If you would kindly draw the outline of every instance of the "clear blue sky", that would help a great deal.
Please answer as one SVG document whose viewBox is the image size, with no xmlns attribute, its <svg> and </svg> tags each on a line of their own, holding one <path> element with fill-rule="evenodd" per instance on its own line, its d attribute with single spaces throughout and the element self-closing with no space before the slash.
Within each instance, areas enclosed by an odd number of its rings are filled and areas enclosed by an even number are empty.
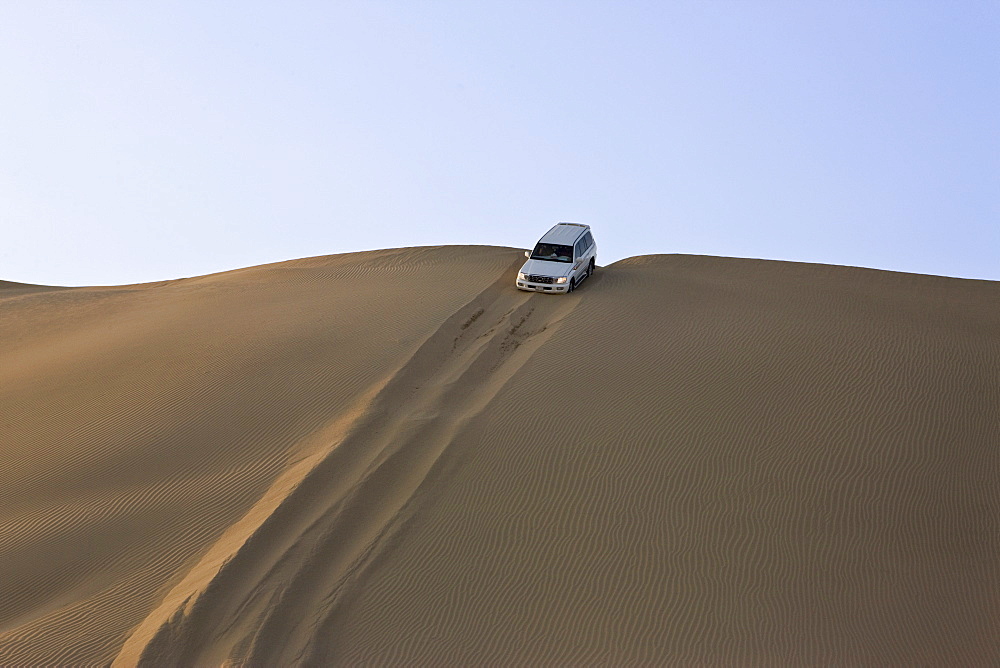
<svg viewBox="0 0 1000 668">
<path fill-rule="evenodd" d="M 577 220 L 593 225 L 603 265 L 630 255 L 672 252 L 807 261 L 1000 281 L 1000 0 L 570 1 L 452 0 L 283 2 L 0 0 L 0 279 L 62 285 L 111 284 L 177 278 L 292 258 L 388 247 L 466 243 L 528 247 L 557 220 Z"/>
</svg>

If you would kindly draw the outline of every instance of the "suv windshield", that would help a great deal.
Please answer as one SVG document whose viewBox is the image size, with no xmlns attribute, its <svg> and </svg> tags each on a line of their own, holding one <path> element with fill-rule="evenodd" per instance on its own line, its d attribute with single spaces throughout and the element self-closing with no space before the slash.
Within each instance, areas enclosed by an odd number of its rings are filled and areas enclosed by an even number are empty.
<svg viewBox="0 0 1000 668">
<path fill-rule="evenodd" d="M 573 246 L 552 244 L 538 243 L 532 253 L 529 259 L 570 263 L 572 262 Z"/>
</svg>

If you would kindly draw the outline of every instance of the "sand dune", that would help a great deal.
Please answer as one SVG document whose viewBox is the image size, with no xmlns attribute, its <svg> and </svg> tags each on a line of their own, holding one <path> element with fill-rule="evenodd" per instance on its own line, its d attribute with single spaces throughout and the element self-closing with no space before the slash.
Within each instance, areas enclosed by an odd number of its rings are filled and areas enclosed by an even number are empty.
<svg viewBox="0 0 1000 668">
<path fill-rule="evenodd" d="M 435 247 L 328 256 L 150 285 L 64 289 L 0 284 L 0 665 L 72 664 L 161 665 L 498 664 L 808 664 L 979 665 L 1000 663 L 1000 285 L 996 283 L 807 264 L 685 256 L 639 256 L 604 268 L 578 292 L 564 297 L 519 293 L 511 287 L 521 252 L 493 247 Z"/>
</svg>

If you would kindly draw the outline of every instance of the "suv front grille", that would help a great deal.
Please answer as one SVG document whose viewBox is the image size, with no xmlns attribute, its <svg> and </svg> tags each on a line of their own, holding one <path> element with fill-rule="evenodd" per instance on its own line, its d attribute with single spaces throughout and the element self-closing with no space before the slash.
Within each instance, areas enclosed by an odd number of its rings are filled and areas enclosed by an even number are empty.
<svg viewBox="0 0 1000 668">
<path fill-rule="evenodd" d="M 552 284 L 554 280 L 553 277 L 548 276 L 532 275 L 527 275 L 526 278 L 527 281 L 535 283 Z"/>
</svg>

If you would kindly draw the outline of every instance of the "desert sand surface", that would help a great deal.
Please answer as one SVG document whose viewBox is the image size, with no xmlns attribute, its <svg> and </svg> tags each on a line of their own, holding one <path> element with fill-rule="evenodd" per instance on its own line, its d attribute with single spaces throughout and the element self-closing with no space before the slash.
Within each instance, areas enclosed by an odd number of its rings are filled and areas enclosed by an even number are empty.
<svg viewBox="0 0 1000 668">
<path fill-rule="evenodd" d="M 602 268 L 575 293 L 565 296 L 520 293 L 512 287 L 522 252 L 508 248 L 446 245 L 319 257 L 149 285 L 66 289 L 0 284 L 0 665 L 546 665 L 642 663 L 686 665 L 998 665 L 1000 651 L 1000 283 L 821 265 L 680 255 L 638 256 Z"/>
</svg>

